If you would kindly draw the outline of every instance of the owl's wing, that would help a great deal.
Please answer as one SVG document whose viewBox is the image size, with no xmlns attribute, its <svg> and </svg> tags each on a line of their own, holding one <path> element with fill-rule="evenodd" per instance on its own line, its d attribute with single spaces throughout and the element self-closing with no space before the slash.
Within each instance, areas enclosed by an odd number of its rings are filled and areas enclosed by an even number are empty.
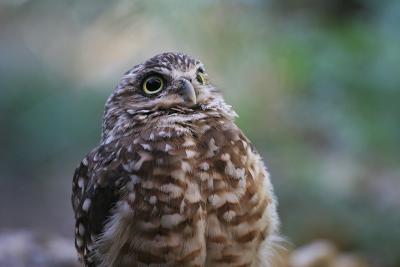
<svg viewBox="0 0 400 267">
<path fill-rule="evenodd" d="M 84 262 L 86 266 L 95 266 L 91 259 L 93 247 L 93 244 L 102 232 L 105 224 L 111 213 L 112 209 L 120 197 L 120 189 L 126 182 L 123 174 L 124 170 L 120 166 L 118 157 L 123 153 L 122 148 L 118 149 L 115 143 L 110 143 L 112 144 L 99 146 L 87 155 L 82 161 L 76 170 L 73 178 L 72 199 L 72 204 L 75 215 L 76 222 L 75 229 L 75 245 L 79 255 L 80 260 Z"/>
</svg>

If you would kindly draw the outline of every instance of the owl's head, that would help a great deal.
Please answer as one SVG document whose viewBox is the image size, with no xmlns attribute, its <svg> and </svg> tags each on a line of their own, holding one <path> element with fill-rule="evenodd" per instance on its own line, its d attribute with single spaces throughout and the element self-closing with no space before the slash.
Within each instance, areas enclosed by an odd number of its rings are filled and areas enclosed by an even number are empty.
<svg viewBox="0 0 400 267">
<path fill-rule="evenodd" d="M 229 114 L 233 113 L 230 106 L 226 105 L 221 95 L 209 81 L 208 75 L 203 64 L 199 60 L 195 59 L 188 55 L 181 53 L 163 53 L 157 55 L 134 67 L 125 73 L 117 87 L 107 101 L 103 125 L 103 140 L 108 135 L 121 131 L 122 124 L 126 126 L 142 124 L 150 117 L 157 117 L 178 115 L 183 117 L 211 110 Z"/>
</svg>

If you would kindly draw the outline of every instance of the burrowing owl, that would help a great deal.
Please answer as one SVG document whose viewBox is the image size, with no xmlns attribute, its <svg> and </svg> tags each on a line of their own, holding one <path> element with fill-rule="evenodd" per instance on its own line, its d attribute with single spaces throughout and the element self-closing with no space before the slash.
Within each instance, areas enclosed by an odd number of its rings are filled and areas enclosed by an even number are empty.
<svg viewBox="0 0 400 267">
<path fill-rule="evenodd" d="M 100 144 L 82 160 L 74 175 L 72 202 L 76 220 L 76 247 L 80 258 L 86 266 L 272 266 L 271 261 L 274 239 L 278 226 L 276 203 L 267 171 L 258 153 L 234 122 L 236 114 L 230 106 L 226 104 L 221 95 L 209 82 L 208 76 L 202 63 L 185 54 L 177 53 L 164 53 L 155 56 L 125 73 L 120 83 L 106 102 Z"/>
</svg>

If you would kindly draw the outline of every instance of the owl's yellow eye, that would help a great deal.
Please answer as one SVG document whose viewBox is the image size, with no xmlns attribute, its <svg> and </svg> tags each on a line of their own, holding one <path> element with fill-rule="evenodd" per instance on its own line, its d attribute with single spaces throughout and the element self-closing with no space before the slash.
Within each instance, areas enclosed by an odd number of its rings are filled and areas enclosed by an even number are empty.
<svg viewBox="0 0 400 267">
<path fill-rule="evenodd" d="M 164 82 L 162 78 L 158 76 L 153 75 L 145 79 L 144 83 L 143 84 L 143 91 L 147 94 L 152 95 L 150 94 L 155 94 L 162 90 L 164 86 Z"/>
<path fill-rule="evenodd" d="M 206 77 L 204 73 L 200 72 L 198 72 L 196 78 L 196 79 L 199 83 L 203 85 L 206 84 Z"/>
</svg>

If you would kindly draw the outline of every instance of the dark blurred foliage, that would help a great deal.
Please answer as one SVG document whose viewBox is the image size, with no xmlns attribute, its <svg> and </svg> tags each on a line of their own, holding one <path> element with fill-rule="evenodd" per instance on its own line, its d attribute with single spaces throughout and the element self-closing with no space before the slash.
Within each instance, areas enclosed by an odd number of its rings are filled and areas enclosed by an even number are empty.
<svg viewBox="0 0 400 267">
<path fill-rule="evenodd" d="M 1 0 L 0 5 L 0 215 L 1 228 L 24 227 L 43 232 L 59 232 L 71 237 L 73 220 L 69 200 L 71 178 L 74 168 L 85 154 L 98 143 L 104 101 L 124 71 L 147 57 L 162 51 L 184 51 L 199 57 L 206 65 L 212 80 L 220 88 L 239 114 L 238 124 L 253 141 L 266 158 L 279 199 L 283 233 L 297 246 L 318 238 L 329 238 L 342 249 L 359 253 L 378 266 L 396 267 L 400 265 L 400 193 L 400 126 L 400 88 L 400 5 L 399 1 L 326 0 L 144 1 L 58 1 Z"/>
</svg>

